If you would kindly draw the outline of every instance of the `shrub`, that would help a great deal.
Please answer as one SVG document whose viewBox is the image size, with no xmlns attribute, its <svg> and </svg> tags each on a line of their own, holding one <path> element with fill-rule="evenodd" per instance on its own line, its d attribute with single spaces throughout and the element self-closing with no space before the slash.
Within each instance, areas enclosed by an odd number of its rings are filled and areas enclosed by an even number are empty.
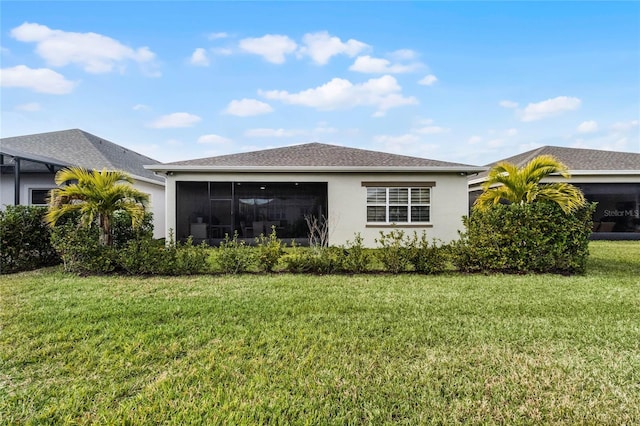
<svg viewBox="0 0 640 426">
<path fill-rule="evenodd" d="M 395 229 L 386 234 L 380 230 L 380 238 L 376 239 L 376 242 L 379 246 L 376 251 L 376 255 L 387 271 L 393 273 L 405 272 L 410 264 L 410 253 L 405 240 L 405 235 L 404 231 Z"/>
<path fill-rule="evenodd" d="M 356 233 L 353 242 L 347 240 L 347 246 L 343 249 L 345 250 L 344 269 L 349 272 L 358 273 L 367 272 L 371 259 L 371 253 L 364 247 L 362 238 L 360 233 Z"/>
<path fill-rule="evenodd" d="M 130 214 L 122 209 L 114 213 L 111 225 L 113 246 L 117 248 L 122 248 L 126 246 L 129 241 L 136 240 L 140 240 L 145 238 L 149 239 L 153 239 L 153 214 L 149 212 L 146 212 L 141 223 L 137 228 L 133 228 Z"/>
<path fill-rule="evenodd" d="M 524 273 L 528 272 L 572 274 L 584 272 L 588 255 L 588 244 L 595 204 L 587 205 L 572 214 L 565 214 L 557 204 L 548 202 L 537 202 L 529 204 L 499 204 L 483 211 L 474 209 L 469 217 L 462 218 L 466 231 L 455 245 L 453 262 L 460 270 L 468 272 L 491 272 Z"/>
<path fill-rule="evenodd" d="M 43 217 L 46 212 L 46 207 L 30 206 L 7 206 L 5 211 L 0 211 L 0 273 L 5 274 L 19 271 L 36 269 L 40 267 L 54 265 L 60 263 L 60 258 L 51 243 L 50 236 L 50 230 L 43 221 Z"/>
<path fill-rule="evenodd" d="M 294 273 L 330 274 L 344 271 L 345 256 L 344 249 L 340 247 L 317 247 L 302 248 L 292 243 L 292 252 L 284 257 L 284 262 L 288 271 Z"/>
<path fill-rule="evenodd" d="M 150 238 L 140 238 L 131 240 L 127 243 L 125 247 L 119 250 L 119 255 L 118 262 L 121 268 L 128 273 L 134 275 L 157 274 L 169 275 L 174 273 L 176 262 L 176 251 L 174 245 L 167 247 L 160 241 L 154 240 Z"/>
<path fill-rule="evenodd" d="M 99 233 L 97 227 L 83 227 L 70 220 L 65 223 L 58 225 L 51 230 L 51 243 L 63 261 L 65 271 L 81 274 L 86 274 L 105 273 L 112 272 L 117 267 L 117 253 L 115 249 L 111 247 L 99 244 Z"/>
<path fill-rule="evenodd" d="M 252 248 L 247 246 L 243 240 L 238 241 L 238 233 L 235 231 L 232 239 L 229 239 L 229 235 L 227 234 L 217 250 L 217 262 L 222 272 L 232 274 L 247 272 L 254 263 L 254 258 Z"/>
<path fill-rule="evenodd" d="M 176 244 L 175 274 L 188 275 L 202 273 L 207 271 L 208 267 L 207 260 L 209 256 L 210 247 L 204 242 L 197 246 L 193 245 L 192 237 L 189 237 L 185 243 L 181 244 Z"/>
<path fill-rule="evenodd" d="M 274 226 L 271 233 L 267 236 L 261 233 L 259 237 L 256 238 L 257 248 L 257 260 L 259 269 L 263 271 L 270 272 L 275 268 L 283 254 L 284 243 L 280 240 L 277 237 L 276 231 Z"/>
<path fill-rule="evenodd" d="M 424 231 L 418 239 L 417 233 L 414 232 L 413 238 L 407 240 L 407 244 L 409 261 L 413 267 L 414 271 L 426 274 L 431 274 L 440 273 L 445 270 L 447 262 L 447 247 L 441 244 L 435 239 L 430 243 Z"/>
</svg>

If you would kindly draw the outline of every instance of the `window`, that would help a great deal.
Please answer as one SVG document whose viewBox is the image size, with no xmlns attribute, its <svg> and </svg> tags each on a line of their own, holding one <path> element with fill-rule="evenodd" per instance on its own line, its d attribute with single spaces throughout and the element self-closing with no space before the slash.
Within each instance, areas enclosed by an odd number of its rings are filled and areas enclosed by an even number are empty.
<svg viewBox="0 0 640 426">
<path fill-rule="evenodd" d="M 30 189 L 30 205 L 48 205 L 47 201 L 49 194 L 50 189 Z"/>
<path fill-rule="evenodd" d="M 374 223 L 430 223 L 430 216 L 431 187 L 367 187 L 367 222 Z"/>
</svg>

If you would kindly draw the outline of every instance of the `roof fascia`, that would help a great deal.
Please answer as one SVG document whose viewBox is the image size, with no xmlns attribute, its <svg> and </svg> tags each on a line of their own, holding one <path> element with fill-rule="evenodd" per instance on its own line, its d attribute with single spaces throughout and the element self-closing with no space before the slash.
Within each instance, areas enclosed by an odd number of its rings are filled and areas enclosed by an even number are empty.
<svg viewBox="0 0 640 426">
<path fill-rule="evenodd" d="M 420 167 L 413 166 L 399 167 L 333 167 L 321 166 L 317 167 L 303 166 L 279 167 L 249 166 L 208 166 L 174 165 L 174 166 L 159 164 L 161 165 L 144 165 L 146 169 L 162 173 L 177 172 L 210 173 L 214 172 L 219 173 L 289 173 L 293 172 L 316 173 L 363 173 L 374 172 L 379 173 L 383 172 L 388 173 L 425 172 L 435 173 L 439 172 L 446 173 L 460 173 L 471 174 L 486 171 L 487 167 L 466 166 L 442 166 Z"/>
</svg>

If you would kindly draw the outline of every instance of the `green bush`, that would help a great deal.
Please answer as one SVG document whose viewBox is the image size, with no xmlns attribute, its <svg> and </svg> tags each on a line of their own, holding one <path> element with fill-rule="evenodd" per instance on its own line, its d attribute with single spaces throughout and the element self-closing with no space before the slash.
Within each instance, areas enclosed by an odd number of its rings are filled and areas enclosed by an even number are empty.
<svg viewBox="0 0 640 426">
<path fill-rule="evenodd" d="M 156 274 L 169 275 L 174 273 L 176 260 L 175 248 L 171 247 L 167 249 L 161 241 L 154 240 L 150 238 L 141 238 L 130 240 L 125 247 L 119 250 L 118 262 L 121 268 L 126 272 L 133 275 L 139 275 Z"/>
<path fill-rule="evenodd" d="M 84 227 L 77 224 L 71 219 L 65 223 L 58 224 L 51 232 L 51 243 L 56 250 L 63 262 L 65 271 L 81 274 L 92 274 L 109 273 L 116 269 L 118 262 L 118 258 L 116 250 L 112 247 L 104 246 L 99 243 L 99 233 L 97 227 Z"/>
<path fill-rule="evenodd" d="M 236 274 L 247 272 L 254 264 L 254 253 L 251 247 L 246 245 L 244 241 L 238 239 L 237 230 L 234 234 L 231 240 L 227 234 L 217 250 L 217 263 L 220 269 L 223 273 Z"/>
<path fill-rule="evenodd" d="M 328 274 L 337 273 L 344 271 L 345 257 L 344 249 L 340 247 L 299 247 L 292 243 L 292 250 L 283 259 L 288 271 L 294 273 Z"/>
<path fill-rule="evenodd" d="M 548 202 L 536 202 L 529 204 L 498 204 L 484 211 L 474 209 L 470 216 L 462 219 L 467 232 L 461 234 L 461 238 L 454 246 L 453 264 L 464 272 L 547 273 L 573 274 L 584 272 L 588 255 L 588 243 L 592 225 L 592 215 L 596 204 L 587 205 L 573 214 L 565 214 L 557 204 Z"/>
<path fill-rule="evenodd" d="M 443 272 L 446 268 L 447 262 L 447 248 L 434 239 L 431 243 L 427 238 L 425 232 L 421 233 L 420 239 L 415 231 L 413 237 L 407 240 L 407 244 L 409 260 L 415 272 L 427 274 L 434 274 Z"/>
<path fill-rule="evenodd" d="M 380 238 L 376 239 L 378 246 L 376 252 L 376 256 L 383 265 L 386 271 L 393 273 L 398 273 L 406 271 L 410 264 L 411 256 L 410 250 L 407 246 L 407 242 L 404 231 L 395 229 L 387 233 L 380 231 Z"/>
<path fill-rule="evenodd" d="M 153 238 L 153 214 L 149 212 L 145 212 L 144 218 L 142 222 L 137 228 L 133 228 L 130 214 L 123 210 L 121 210 L 114 213 L 111 226 L 113 247 L 122 248 L 126 246 L 129 241 L 136 240 L 140 240 L 146 238 L 150 239 Z"/>
<path fill-rule="evenodd" d="M 260 236 L 256 238 L 257 248 L 257 258 L 258 268 L 263 271 L 270 272 L 274 270 L 284 252 L 284 244 L 277 236 L 276 231 L 274 226 L 271 233 L 267 236 L 261 233 Z"/>
<path fill-rule="evenodd" d="M 367 271 L 371 262 L 371 252 L 364 247 L 363 240 L 360 233 L 356 233 L 353 242 L 348 240 L 345 249 L 344 247 L 345 252 L 344 267 L 345 271 L 353 273 L 362 273 Z"/>
<path fill-rule="evenodd" d="M 176 244 L 176 261 L 175 274 L 188 275 L 202 273 L 206 272 L 208 269 L 208 265 L 207 261 L 209 257 L 210 248 L 204 241 L 199 245 L 194 245 L 191 236 L 185 243 L 181 244 L 180 243 Z"/>
<path fill-rule="evenodd" d="M 50 230 L 43 221 L 43 217 L 46 212 L 46 207 L 30 206 L 7 206 L 5 211 L 0 211 L 0 273 L 5 274 L 19 271 L 36 269 L 40 267 L 54 265 L 60 263 L 60 258 L 51 243 L 50 238 Z"/>
</svg>

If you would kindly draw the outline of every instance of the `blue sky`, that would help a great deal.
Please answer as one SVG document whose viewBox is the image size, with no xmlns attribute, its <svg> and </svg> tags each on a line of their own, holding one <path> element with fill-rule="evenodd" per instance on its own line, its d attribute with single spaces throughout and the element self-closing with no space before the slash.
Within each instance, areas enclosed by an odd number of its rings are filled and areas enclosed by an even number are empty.
<svg viewBox="0 0 640 426">
<path fill-rule="evenodd" d="M 79 128 L 165 162 L 311 142 L 320 142 L 470 164 L 481 165 L 543 145 L 552 145 L 640 152 L 640 2 L 147 2 L 1 2 L 1 137 Z"/>
</svg>

